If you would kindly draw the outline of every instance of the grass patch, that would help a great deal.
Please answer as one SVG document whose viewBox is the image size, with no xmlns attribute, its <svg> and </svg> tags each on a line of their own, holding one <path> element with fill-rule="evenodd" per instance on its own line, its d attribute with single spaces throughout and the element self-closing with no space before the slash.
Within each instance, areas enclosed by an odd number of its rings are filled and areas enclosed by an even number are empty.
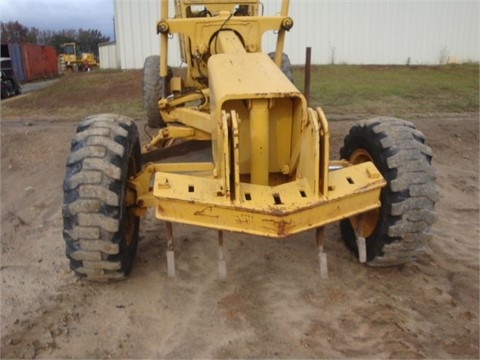
<svg viewBox="0 0 480 360">
<path fill-rule="evenodd" d="M 479 112 L 479 64 L 463 64 L 461 65 L 427 66 L 364 66 L 342 65 L 313 66 L 311 76 L 311 107 L 321 106 L 327 114 L 367 114 L 400 116 L 411 113 L 468 112 Z M 78 73 L 65 76 L 53 85 L 38 91 L 6 101 L 2 101 L 1 112 L 2 118 L 21 117 L 26 119 L 45 118 L 71 119 L 77 121 L 91 114 L 110 112 L 122 114 L 137 119 L 144 117 L 142 93 L 142 70 L 116 71 L 99 70 L 88 73 Z M 302 68 L 296 67 L 294 71 L 295 84 L 303 91 L 304 74 Z"/>
<path fill-rule="evenodd" d="M 140 70 L 124 71 L 105 71 L 101 70 L 88 73 L 77 73 L 66 75 L 53 85 L 18 98 L 13 98 L 2 105 L 2 117 L 24 117 L 28 118 L 43 117 L 51 117 L 78 120 L 92 114 L 110 112 L 121 114 L 140 119 L 143 115 L 142 82 Z"/>
<path fill-rule="evenodd" d="M 368 113 L 398 115 L 411 113 L 448 112 L 479 112 L 479 64 L 463 64 L 461 65 L 429 66 L 364 66 L 342 65 L 313 66 L 311 73 L 311 106 L 320 106 L 328 113 L 346 114 L 353 113 Z M 303 68 L 295 68 L 294 73 L 295 83 L 303 91 L 304 77 Z"/>
</svg>

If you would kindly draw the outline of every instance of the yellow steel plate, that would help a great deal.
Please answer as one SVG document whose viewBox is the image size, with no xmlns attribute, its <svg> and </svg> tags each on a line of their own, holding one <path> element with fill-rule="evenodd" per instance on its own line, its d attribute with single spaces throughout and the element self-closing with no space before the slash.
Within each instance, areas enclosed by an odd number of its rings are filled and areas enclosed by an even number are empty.
<svg viewBox="0 0 480 360">
<path fill-rule="evenodd" d="M 379 197 L 380 191 L 385 182 L 371 162 L 357 165 L 329 172 L 329 189 L 325 197 L 315 197 L 305 181 L 299 180 L 272 187 L 241 183 L 241 199 L 235 202 L 225 193 L 220 180 L 215 179 L 168 173 L 156 173 L 153 194 L 157 201 L 156 217 L 163 220 L 239 232 L 279 238 L 312 228 L 318 227 L 380 206 Z"/>
</svg>

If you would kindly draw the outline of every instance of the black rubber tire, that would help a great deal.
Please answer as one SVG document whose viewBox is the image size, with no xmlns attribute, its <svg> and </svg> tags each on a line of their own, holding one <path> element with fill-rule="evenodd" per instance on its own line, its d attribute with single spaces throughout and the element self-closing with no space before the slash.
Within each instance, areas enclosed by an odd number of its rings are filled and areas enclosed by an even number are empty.
<svg viewBox="0 0 480 360">
<path fill-rule="evenodd" d="M 63 221 L 63 235 L 66 245 L 66 255 L 70 262 L 70 268 L 79 276 L 94 280 L 115 280 L 125 278 L 131 270 L 138 242 L 139 218 L 129 213 L 125 203 L 126 183 L 129 176 L 134 176 L 140 169 L 141 164 L 138 132 L 135 122 L 129 118 L 113 114 L 102 114 L 86 118 L 78 125 L 76 133 L 71 142 L 71 149 L 67 159 L 65 179 L 63 184 L 64 200 L 62 209 Z"/>
<path fill-rule="evenodd" d="M 368 153 L 376 167 L 387 181 L 387 185 L 381 191 L 381 206 L 373 233 L 366 238 L 367 264 L 375 266 L 390 266 L 399 265 L 415 259 L 424 249 L 424 245 L 431 238 L 430 227 L 436 221 L 435 206 L 438 196 L 435 186 L 435 171 L 431 164 L 432 154 L 431 148 L 425 145 L 425 137 L 412 123 L 399 119 L 393 118 L 379 117 L 354 125 L 344 139 L 344 144 L 340 151 L 340 158 L 350 160 L 356 149 L 362 149 Z M 355 235 L 350 220 L 341 220 L 341 230 L 343 238 L 348 248 L 358 256 L 358 252 Z"/>
<path fill-rule="evenodd" d="M 13 87 L 15 91 L 15 95 L 20 95 L 21 93 L 21 88 L 20 86 L 15 79 L 12 79 L 12 81 Z"/>
<path fill-rule="evenodd" d="M 161 98 L 164 85 L 159 73 L 160 65 L 160 56 L 156 55 L 146 57 L 143 70 L 143 93 L 144 107 L 147 118 L 147 125 L 153 128 L 161 128 L 166 126 L 160 114 L 158 106 L 158 100 Z M 169 67 L 167 79 L 169 81 L 172 76 L 171 70 Z"/>
<path fill-rule="evenodd" d="M 283 53 L 282 56 L 281 69 L 285 76 L 293 83 L 294 83 L 293 72 L 291 64 L 289 58 L 287 54 Z M 272 52 L 268 54 L 271 59 L 274 60 L 275 56 L 275 52 Z"/>
</svg>

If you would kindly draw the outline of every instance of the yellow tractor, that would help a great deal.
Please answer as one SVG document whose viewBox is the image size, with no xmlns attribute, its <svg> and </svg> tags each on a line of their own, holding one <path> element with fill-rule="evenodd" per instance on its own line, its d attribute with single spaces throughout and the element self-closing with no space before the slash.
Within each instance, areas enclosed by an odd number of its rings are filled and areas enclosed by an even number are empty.
<svg viewBox="0 0 480 360">
<path fill-rule="evenodd" d="M 78 44 L 74 42 L 61 44 L 63 51 L 59 56 L 59 66 L 61 73 L 68 73 L 82 71 L 86 71 L 94 67 L 98 67 L 99 63 L 97 62 L 93 53 L 81 52 Z"/>
<path fill-rule="evenodd" d="M 425 143 L 425 137 L 412 123 L 395 118 L 380 117 L 355 124 L 344 138 L 339 160 L 329 160 L 329 127 L 322 108 L 309 108 L 305 98 L 289 78 L 288 59 L 283 52 L 285 35 L 294 25 L 288 14 L 289 0 L 282 0 L 280 13 L 266 16 L 259 0 L 175 0 L 175 16 L 169 19 L 169 0 L 162 0 L 157 30 L 160 37 L 160 55 L 146 58 L 144 72 L 144 98 L 149 126 L 160 128 L 150 142 L 141 147 L 135 121 L 122 115 L 106 114 L 90 116 L 79 124 L 71 145 L 64 182 L 63 233 L 71 269 L 78 275 L 93 280 L 111 280 L 125 278 L 131 270 L 137 247 L 140 217 L 146 215 L 148 208 L 155 208 L 155 217 L 165 222 L 167 241 L 166 261 L 168 276 L 175 276 L 173 223 L 181 223 L 215 229 L 218 233 L 218 267 L 220 276 L 225 278 L 224 231 L 235 232 L 279 239 L 314 228 L 320 276 L 327 277 L 327 259 L 324 249 L 324 226 L 339 221 L 345 242 L 362 263 L 379 266 L 390 266 L 408 262 L 417 256 L 430 236 L 430 228 L 436 218 L 434 208 L 437 196 L 431 150 Z M 177 75 L 168 65 L 168 43 L 173 33 L 179 36 L 182 60 L 187 64 L 186 73 Z M 178 154 L 185 148 L 199 148 L 199 144 L 211 147 L 211 156 L 200 161 L 169 162 L 167 156 Z M 272 56 L 262 53 L 262 36 L 267 30 L 277 33 L 276 49 Z"/>
</svg>

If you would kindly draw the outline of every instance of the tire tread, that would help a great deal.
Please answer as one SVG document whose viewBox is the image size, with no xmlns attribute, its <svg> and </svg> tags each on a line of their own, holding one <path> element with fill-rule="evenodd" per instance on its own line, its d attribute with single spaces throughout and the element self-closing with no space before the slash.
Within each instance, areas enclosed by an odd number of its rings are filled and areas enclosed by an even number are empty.
<svg viewBox="0 0 480 360">
<path fill-rule="evenodd" d="M 93 280 L 117 280 L 126 277 L 131 264 L 124 265 L 121 243 L 122 235 L 120 219 L 122 212 L 122 187 L 126 179 L 126 170 L 128 166 L 128 157 L 133 149 L 139 154 L 138 135 L 135 123 L 129 118 L 113 114 L 101 114 L 87 118 L 78 125 L 77 131 L 72 140 L 70 153 L 67 158 L 65 179 L 63 183 L 64 195 L 64 202 L 62 209 L 64 224 L 63 236 L 66 244 L 66 254 L 70 261 L 70 267 L 78 276 Z"/>
<path fill-rule="evenodd" d="M 354 150 L 354 145 L 363 142 L 367 142 L 373 146 L 382 160 L 384 169 L 380 171 L 387 181 L 387 185 L 382 191 L 382 198 L 387 200 L 382 206 L 385 210 L 375 232 L 367 240 L 367 260 L 370 265 L 379 266 L 387 266 L 396 265 L 413 260 L 424 250 L 426 241 L 431 238 L 430 230 L 437 217 L 434 207 L 439 195 L 435 187 L 436 173 L 431 165 L 432 153 L 431 148 L 424 143 L 425 137 L 423 133 L 416 129 L 413 123 L 401 119 L 384 117 L 378 117 L 352 126 L 344 141 L 344 145 L 340 151 L 341 158 L 348 159 Z M 351 250 L 358 253 L 355 242 L 352 238 L 353 230 L 348 220 L 343 220 L 342 225 L 342 234 L 347 245 Z"/>
</svg>

